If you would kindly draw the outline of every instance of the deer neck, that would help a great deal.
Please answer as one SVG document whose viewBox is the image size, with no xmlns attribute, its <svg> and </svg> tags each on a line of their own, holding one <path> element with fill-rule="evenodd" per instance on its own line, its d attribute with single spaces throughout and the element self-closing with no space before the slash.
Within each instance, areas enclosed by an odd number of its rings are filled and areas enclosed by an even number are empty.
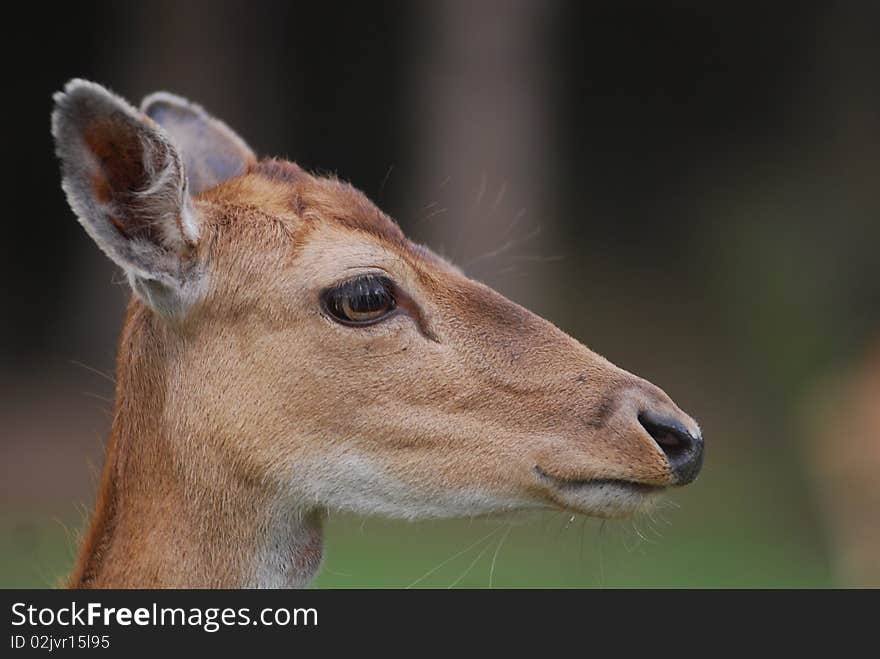
<svg viewBox="0 0 880 659">
<path fill-rule="evenodd" d="M 70 581 L 71 587 L 303 587 L 313 578 L 320 564 L 322 547 L 322 515 L 306 508 L 244 472 L 238 474 L 205 448 L 214 445 L 186 430 L 193 427 L 169 414 L 167 396 L 169 370 L 173 368 L 174 348 L 164 330 L 138 302 L 130 304 L 118 358 L 116 408 L 95 512 Z"/>
</svg>

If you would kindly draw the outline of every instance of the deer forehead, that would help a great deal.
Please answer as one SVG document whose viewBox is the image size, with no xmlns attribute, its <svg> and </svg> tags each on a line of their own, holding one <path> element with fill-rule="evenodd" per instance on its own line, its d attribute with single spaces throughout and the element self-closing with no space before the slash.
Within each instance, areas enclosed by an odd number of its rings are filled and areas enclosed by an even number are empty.
<svg viewBox="0 0 880 659">
<path fill-rule="evenodd" d="M 213 234 L 212 240 L 204 241 L 205 259 L 215 267 L 217 275 L 241 276 L 237 268 L 223 268 L 228 261 L 265 275 L 289 292 L 317 286 L 328 286 L 366 270 L 384 270 L 400 285 L 413 291 L 442 296 L 450 283 L 466 281 L 459 269 L 426 248 L 409 241 L 398 226 L 357 189 L 342 181 L 310 175 L 292 163 L 273 160 L 260 163 L 251 171 L 202 194 L 197 201 L 206 224 Z"/>
<path fill-rule="evenodd" d="M 310 224 L 327 223 L 369 233 L 391 244 L 403 244 L 408 242 L 400 228 L 361 192 L 349 184 L 336 179 L 311 175 L 294 163 L 272 159 L 255 164 L 245 175 L 230 180 L 202 194 L 201 199 L 252 208 L 281 219 Z"/>
</svg>

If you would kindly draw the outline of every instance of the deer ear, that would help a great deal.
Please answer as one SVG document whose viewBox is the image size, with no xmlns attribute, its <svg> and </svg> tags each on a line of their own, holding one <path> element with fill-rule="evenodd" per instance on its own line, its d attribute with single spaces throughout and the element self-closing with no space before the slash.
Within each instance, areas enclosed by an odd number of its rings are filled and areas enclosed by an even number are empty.
<svg viewBox="0 0 880 659">
<path fill-rule="evenodd" d="M 157 92 L 146 97 L 141 103 L 141 111 L 162 126 L 181 150 L 188 177 L 191 194 L 198 194 L 228 179 L 244 173 L 256 160 L 254 153 L 242 139 L 224 123 L 206 113 L 203 108 L 181 97 L 164 92 Z"/>
<path fill-rule="evenodd" d="M 179 314 L 192 300 L 197 274 L 192 258 L 199 235 L 199 221 L 187 190 L 187 182 L 180 154 L 162 129 L 123 100 L 99 85 L 81 80 L 72 80 L 54 97 L 55 107 L 52 116 L 52 129 L 57 154 L 61 162 L 62 185 L 70 205 L 88 234 L 111 259 L 125 270 L 136 293 L 153 308 L 167 314 Z"/>
</svg>

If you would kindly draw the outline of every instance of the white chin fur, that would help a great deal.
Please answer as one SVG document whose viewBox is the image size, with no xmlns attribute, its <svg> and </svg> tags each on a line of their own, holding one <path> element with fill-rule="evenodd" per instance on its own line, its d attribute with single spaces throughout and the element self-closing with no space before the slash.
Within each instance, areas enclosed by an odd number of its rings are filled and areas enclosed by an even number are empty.
<svg viewBox="0 0 880 659">
<path fill-rule="evenodd" d="M 405 483 L 370 458 L 347 451 L 329 460 L 326 455 L 312 462 L 299 459 L 291 479 L 294 497 L 321 507 L 363 515 L 376 515 L 393 518 L 418 519 L 467 517 L 495 514 L 542 507 L 534 501 L 524 496 L 496 494 L 483 489 L 471 488 L 448 489 L 440 487 L 425 487 Z"/>
<path fill-rule="evenodd" d="M 651 508 L 661 494 L 660 490 L 648 491 L 622 483 L 602 482 L 555 489 L 553 495 L 555 499 L 569 509 L 586 515 L 603 518 L 617 518 L 628 517 Z"/>
<path fill-rule="evenodd" d="M 374 460 L 350 451 L 340 451 L 334 460 L 325 455 L 313 461 L 299 459 L 290 478 L 292 497 L 306 505 L 364 515 L 376 515 L 393 518 L 416 519 L 468 517 L 550 508 L 547 501 L 513 493 L 498 493 L 476 488 L 445 489 L 405 483 Z M 621 483 L 603 482 L 575 486 L 551 487 L 552 497 L 560 509 L 602 518 L 617 518 L 630 516 L 650 508 L 660 492 Z"/>
</svg>

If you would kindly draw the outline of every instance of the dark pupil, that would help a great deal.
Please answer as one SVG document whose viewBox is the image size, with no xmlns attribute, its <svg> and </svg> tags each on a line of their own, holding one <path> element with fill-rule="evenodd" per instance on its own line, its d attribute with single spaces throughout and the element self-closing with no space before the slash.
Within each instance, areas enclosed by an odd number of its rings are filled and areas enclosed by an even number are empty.
<svg viewBox="0 0 880 659">
<path fill-rule="evenodd" d="M 343 295 L 348 301 L 350 308 L 354 311 L 361 313 L 366 313 L 378 311 L 387 307 L 391 298 L 387 287 L 381 279 L 373 277 L 366 277 L 353 281 L 345 287 L 349 290 L 342 290 Z"/>
</svg>

